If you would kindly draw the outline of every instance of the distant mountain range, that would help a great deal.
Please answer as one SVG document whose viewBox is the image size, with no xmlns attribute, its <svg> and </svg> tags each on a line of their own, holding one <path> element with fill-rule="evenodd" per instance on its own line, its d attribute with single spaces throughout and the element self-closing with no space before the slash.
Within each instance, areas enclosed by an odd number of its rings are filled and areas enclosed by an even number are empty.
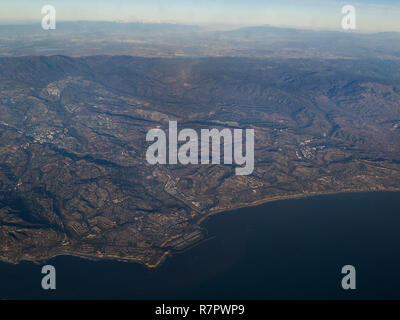
<svg viewBox="0 0 400 320">
<path fill-rule="evenodd" d="M 0 55 L 6 56 L 39 55 L 51 55 L 59 53 L 75 56 L 81 56 L 99 54 L 125 55 L 155 57 L 198 56 L 285 57 L 352 58 L 367 57 L 400 58 L 400 33 L 390 32 L 370 34 L 366 34 L 351 32 L 303 30 L 265 26 L 248 27 L 227 31 L 213 31 L 197 26 L 173 24 L 123 23 L 109 22 L 58 22 L 56 30 L 42 30 L 40 24 L 30 25 L 18 25 L 0 26 Z"/>
</svg>

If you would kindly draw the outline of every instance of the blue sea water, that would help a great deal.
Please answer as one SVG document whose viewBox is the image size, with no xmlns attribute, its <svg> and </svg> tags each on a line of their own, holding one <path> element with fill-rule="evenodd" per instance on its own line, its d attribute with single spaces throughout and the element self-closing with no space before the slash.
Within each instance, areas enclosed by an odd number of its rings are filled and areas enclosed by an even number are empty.
<svg viewBox="0 0 400 320">
<path fill-rule="evenodd" d="M 41 288 L 41 265 L 25 262 L 15 265 L 0 262 L 0 298 L 45 299 L 83 298 L 98 299 L 319 299 L 400 299 L 400 192 L 378 192 L 373 193 L 354 193 L 312 197 L 303 199 L 277 201 L 254 207 L 241 209 L 216 215 L 207 220 L 203 225 L 209 232 L 209 239 L 191 249 L 168 258 L 165 263 L 155 270 L 149 269 L 139 264 L 107 260 L 93 261 L 70 256 L 58 256 L 46 262 L 55 266 L 57 273 L 57 290 L 47 292 Z M 344 265 L 353 265 L 356 269 L 356 290 L 343 290 L 341 286 L 341 270 Z"/>
</svg>

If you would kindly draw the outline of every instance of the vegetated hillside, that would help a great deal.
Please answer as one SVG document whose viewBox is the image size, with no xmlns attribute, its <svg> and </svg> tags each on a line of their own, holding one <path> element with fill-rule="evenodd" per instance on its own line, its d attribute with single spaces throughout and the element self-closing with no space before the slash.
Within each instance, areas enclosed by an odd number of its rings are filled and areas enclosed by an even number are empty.
<svg viewBox="0 0 400 320">
<path fill-rule="evenodd" d="M 155 266 L 162 260 L 166 253 L 184 248 L 200 239 L 203 233 L 198 223 L 210 213 L 281 198 L 344 191 L 391 190 L 400 189 L 400 63 L 396 60 L 370 59 L 267 59 L 233 58 L 174 59 L 97 56 L 74 58 L 64 56 L 0 58 L 0 258 L 14 263 L 23 259 L 39 261 L 61 253 L 132 260 Z M 148 144 L 145 139 L 148 130 L 158 127 L 167 130 L 170 120 L 177 120 L 179 129 L 224 128 L 255 129 L 255 170 L 250 176 L 235 176 L 235 165 L 148 165 L 145 155 Z"/>
</svg>

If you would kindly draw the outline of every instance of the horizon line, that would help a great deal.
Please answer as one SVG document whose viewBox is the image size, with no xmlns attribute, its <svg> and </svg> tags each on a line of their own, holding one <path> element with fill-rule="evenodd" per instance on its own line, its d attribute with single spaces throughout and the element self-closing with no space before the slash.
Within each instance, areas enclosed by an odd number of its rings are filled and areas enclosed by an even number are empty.
<svg viewBox="0 0 400 320">
<path fill-rule="evenodd" d="M 364 30 L 358 29 L 349 31 L 338 28 L 330 28 L 297 26 L 292 26 L 268 24 L 237 24 L 220 22 L 210 23 L 211 22 L 203 23 L 193 23 L 193 24 L 181 22 L 171 21 L 134 21 L 112 20 L 97 20 L 84 19 L 80 20 L 58 20 L 57 24 L 70 23 L 102 23 L 125 24 L 161 25 L 173 25 L 191 27 L 197 27 L 205 29 L 208 28 L 224 27 L 226 31 L 233 30 L 237 30 L 254 27 L 267 27 L 281 29 L 289 29 L 302 31 L 327 32 L 332 32 L 366 34 L 395 33 L 398 34 L 400 31 L 394 30 Z M 0 28 L 6 26 L 14 27 L 17 26 L 41 25 L 35 20 L 22 21 L 14 20 L 11 21 L 0 21 Z"/>
</svg>

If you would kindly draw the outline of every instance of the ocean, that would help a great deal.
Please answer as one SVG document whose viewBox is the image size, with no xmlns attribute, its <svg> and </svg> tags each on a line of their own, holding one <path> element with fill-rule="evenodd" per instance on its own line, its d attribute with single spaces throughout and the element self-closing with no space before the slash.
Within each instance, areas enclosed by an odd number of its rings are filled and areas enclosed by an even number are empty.
<svg viewBox="0 0 400 320">
<path fill-rule="evenodd" d="M 96 261 L 70 256 L 59 256 L 39 265 L 29 262 L 23 262 L 17 265 L 0 262 L 0 298 L 5 299 L 202 299 L 400 299 L 400 192 L 372 192 L 368 193 L 352 193 L 318 196 L 300 199 L 278 201 L 218 214 L 209 218 L 203 225 L 208 231 L 207 239 L 193 248 L 171 256 L 158 269 L 149 269 L 140 264 L 106 260 Z M 49 263 L 56 268 L 56 290 L 42 290 L 41 285 L 41 266 Z M 344 275 L 340 272 L 345 265 L 353 265 L 356 270 L 356 290 L 344 290 L 340 284 Z"/>
</svg>

